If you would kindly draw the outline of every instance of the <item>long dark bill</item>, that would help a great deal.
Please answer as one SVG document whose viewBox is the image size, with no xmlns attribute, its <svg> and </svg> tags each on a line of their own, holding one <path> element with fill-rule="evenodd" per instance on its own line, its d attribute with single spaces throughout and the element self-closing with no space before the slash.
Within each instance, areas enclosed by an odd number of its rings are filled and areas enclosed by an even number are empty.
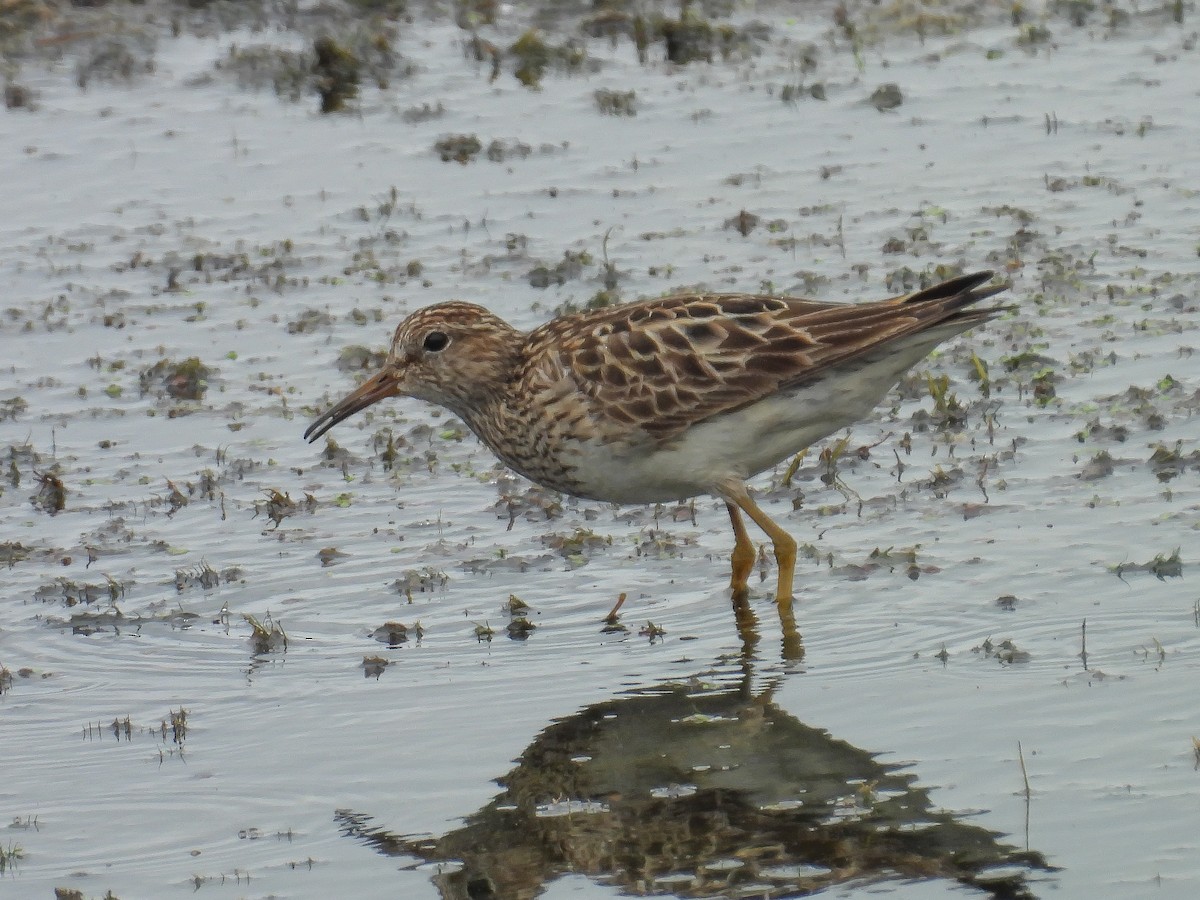
<svg viewBox="0 0 1200 900">
<path fill-rule="evenodd" d="M 304 433 L 304 438 L 310 443 L 316 440 L 337 424 L 347 418 L 381 400 L 396 395 L 397 379 L 386 369 L 373 376 L 311 423 Z"/>
</svg>

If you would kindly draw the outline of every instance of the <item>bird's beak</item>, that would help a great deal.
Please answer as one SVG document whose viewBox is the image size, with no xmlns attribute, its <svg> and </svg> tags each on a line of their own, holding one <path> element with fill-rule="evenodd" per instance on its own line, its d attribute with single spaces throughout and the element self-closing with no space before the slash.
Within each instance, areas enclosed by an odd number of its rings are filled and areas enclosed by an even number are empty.
<svg viewBox="0 0 1200 900">
<path fill-rule="evenodd" d="M 347 418 L 381 400 L 399 394 L 397 374 L 391 366 L 387 366 L 369 379 L 312 422 L 304 433 L 304 438 L 311 443 L 320 437 L 337 424 Z"/>
</svg>

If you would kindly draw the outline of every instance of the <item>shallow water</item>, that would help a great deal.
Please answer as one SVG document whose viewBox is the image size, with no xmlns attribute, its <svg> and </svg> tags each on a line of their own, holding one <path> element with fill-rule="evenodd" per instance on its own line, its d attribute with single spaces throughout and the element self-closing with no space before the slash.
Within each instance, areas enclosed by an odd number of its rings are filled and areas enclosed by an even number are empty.
<svg viewBox="0 0 1200 900">
<path fill-rule="evenodd" d="M 826 876 L 830 896 L 944 897 L 966 892 L 931 839 L 906 856 L 798 862 L 796 802 L 854 847 L 857 827 L 969 835 L 1007 862 L 1022 847 L 1055 868 L 1015 866 L 1034 896 L 1194 897 L 1200 881 L 1195 823 L 1197 598 L 1184 576 L 1197 554 L 1197 212 L 1194 28 L 1154 12 L 1072 26 L 1065 12 L 1040 18 L 1052 39 L 1028 45 L 1006 11 L 980 8 L 943 35 L 873 8 L 849 10 L 866 42 L 857 53 L 828 10 L 762 7 L 721 21 L 770 25 L 755 54 L 673 67 L 657 43 L 641 66 L 629 41 L 587 40 L 595 73 L 547 73 L 536 92 L 463 56 L 463 30 L 420 14 L 394 40 L 411 73 L 364 91 L 354 113 L 321 117 L 311 94 L 298 103 L 236 85 L 225 64 L 232 45 L 306 48 L 307 38 L 281 27 L 156 34 L 153 74 L 76 84 L 87 35 L 20 62 L 37 109 L 9 109 L 0 136 L 7 199 L 0 235 L 3 273 L 0 542 L 7 557 L 0 610 L 0 662 L 12 676 L 0 701 L 2 895 L 40 897 L 69 886 L 88 896 L 454 896 L 475 866 L 518 896 L 766 896 Z M 811 549 L 797 573 L 804 659 L 783 659 L 768 577 L 751 597 L 758 628 L 740 639 L 727 595 L 728 518 L 711 498 L 677 509 L 615 508 L 543 495 L 506 476 L 453 418 L 412 400 L 390 403 L 333 430 L 340 453 L 300 439 L 307 422 L 356 383 L 336 362 L 347 345 L 380 349 L 404 312 L 451 296 L 479 300 L 524 327 L 600 291 L 606 253 L 624 300 L 696 285 L 719 290 L 795 289 L 832 300 L 883 296 L 936 265 L 1007 270 L 1017 310 L 917 367 L 948 378 L 967 411 L 964 425 L 938 428 L 923 375 L 854 430 L 831 487 L 814 448 L 787 489 L 778 472 L 756 480 L 765 507 Z M 725 719 L 749 727 L 756 719 L 837 757 L 820 765 L 720 735 Z M 529 156 L 445 164 L 431 148 L 450 133 L 530 145 Z M 171 397 L 155 364 L 195 357 L 212 370 L 199 399 Z M 514 783 L 521 801 L 496 812 L 523 851 L 471 836 Z M 528 284 L 534 266 L 556 267 L 566 252 L 590 254 L 576 277 L 540 290 Z M 660 741 L 659 752 L 582 727 L 596 711 Z M 691 805 L 697 850 L 668 854 L 660 837 Z M 636 90 L 636 117 L 601 116 L 596 89 Z M 504 48 L 523 31 L 528 13 L 511 9 L 480 32 Z M 576 782 L 538 756 L 573 728 Z M 504 606 L 514 593 L 531 606 L 532 634 L 510 640 Z M 904 104 L 882 114 L 864 100 L 885 81 L 900 85 Z M 244 615 L 281 624 L 287 641 L 257 646 Z M 393 648 L 371 634 L 388 620 L 423 630 Z M 722 716 L 692 720 L 665 700 L 680 692 Z M 602 633 L 600 619 L 623 591 L 625 633 Z M 826 100 L 779 98 L 800 81 L 825 85 Z M 912 791 L 915 818 L 891 820 L 887 799 Z M 762 220 L 746 237 L 724 224 L 744 209 Z M 991 373 L 990 398 L 971 377 L 973 350 Z M 577 33 L 568 9 L 546 32 L 555 40 Z M 814 772 L 842 780 L 815 804 Z M 414 122 L 404 111 L 441 103 L 442 115 Z M 635 855 L 656 877 L 624 882 Z M 384 467 L 388 428 L 398 455 Z"/>
</svg>

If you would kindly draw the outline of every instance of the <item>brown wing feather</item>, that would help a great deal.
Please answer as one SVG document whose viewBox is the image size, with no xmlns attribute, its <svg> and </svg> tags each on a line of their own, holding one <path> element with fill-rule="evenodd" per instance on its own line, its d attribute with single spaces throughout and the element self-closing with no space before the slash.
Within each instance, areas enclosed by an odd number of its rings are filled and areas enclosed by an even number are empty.
<svg viewBox="0 0 1200 900">
<path fill-rule="evenodd" d="M 592 412 L 626 424 L 637 424 L 658 441 L 667 441 L 698 422 L 749 405 L 771 393 L 803 382 L 889 342 L 960 315 L 965 325 L 986 319 L 991 311 L 959 311 L 1004 287 L 977 288 L 992 273 L 976 273 L 903 297 L 863 304 L 828 303 L 790 298 L 737 294 L 676 295 L 576 316 L 565 329 L 562 319 L 529 335 L 527 365 L 568 375 L 580 392 L 593 399 Z"/>
</svg>

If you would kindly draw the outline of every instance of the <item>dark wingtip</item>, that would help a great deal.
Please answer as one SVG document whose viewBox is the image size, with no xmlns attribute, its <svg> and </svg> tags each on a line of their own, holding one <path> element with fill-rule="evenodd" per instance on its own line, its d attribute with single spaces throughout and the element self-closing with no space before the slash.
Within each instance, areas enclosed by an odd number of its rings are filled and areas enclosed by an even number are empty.
<svg viewBox="0 0 1200 900">
<path fill-rule="evenodd" d="M 996 274 L 991 270 L 984 270 L 955 277 L 915 292 L 905 298 L 905 303 L 917 303 L 949 299 L 969 293 L 974 301 L 1006 289 L 1008 285 L 1004 284 L 977 292 L 973 290 L 991 280 Z"/>
</svg>

